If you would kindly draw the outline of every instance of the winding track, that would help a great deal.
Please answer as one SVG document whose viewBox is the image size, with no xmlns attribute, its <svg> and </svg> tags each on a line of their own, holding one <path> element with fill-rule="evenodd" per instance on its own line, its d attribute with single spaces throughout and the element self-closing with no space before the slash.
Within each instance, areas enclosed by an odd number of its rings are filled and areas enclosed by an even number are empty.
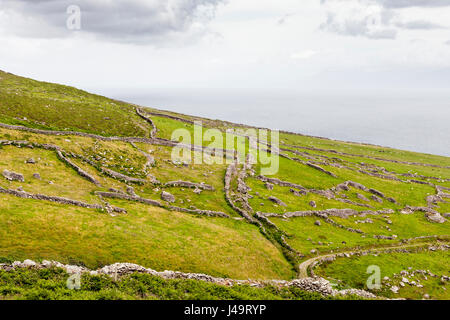
<svg viewBox="0 0 450 320">
<path fill-rule="evenodd" d="M 405 249 L 423 246 L 436 244 L 436 242 L 425 242 L 421 243 L 418 243 L 406 245 L 396 245 L 387 247 L 375 248 L 355 250 L 348 251 L 336 253 L 327 254 L 314 257 L 307 260 L 303 262 L 299 265 L 299 269 L 298 278 L 309 278 L 308 270 L 311 265 L 315 262 L 320 260 L 324 258 L 336 256 L 334 255 L 339 254 L 350 254 L 361 253 L 366 251 L 375 252 L 382 252 L 391 250 L 396 249 Z"/>
</svg>

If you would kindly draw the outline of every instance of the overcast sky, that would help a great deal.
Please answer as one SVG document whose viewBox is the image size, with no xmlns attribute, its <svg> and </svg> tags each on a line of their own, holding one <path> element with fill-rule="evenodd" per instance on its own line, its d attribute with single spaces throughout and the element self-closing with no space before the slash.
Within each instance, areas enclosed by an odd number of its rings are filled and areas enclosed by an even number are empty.
<svg viewBox="0 0 450 320">
<path fill-rule="evenodd" d="M 48 81 L 68 84 L 91 90 L 110 88 L 281 88 L 297 90 L 327 90 L 363 88 L 371 89 L 404 88 L 450 88 L 450 0 L 150 0 L 0 0 L 0 69 L 14 73 Z M 81 31 L 67 28 L 67 20 L 73 17 L 74 4 L 81 9 Z"/>
</svg>

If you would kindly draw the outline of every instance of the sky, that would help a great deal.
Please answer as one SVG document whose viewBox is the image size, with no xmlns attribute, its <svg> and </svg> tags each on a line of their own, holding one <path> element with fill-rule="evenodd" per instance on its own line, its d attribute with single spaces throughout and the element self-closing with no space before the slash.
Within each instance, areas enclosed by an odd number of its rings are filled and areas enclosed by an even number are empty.
<svg viewBox="0 0 450 320">
<path fill-rule="evenodd" d="M 157 88 L 217 88 L 306 90 L 326 92 L 340 90 L 386 90 L 405 89 L 414 90 L 447 89 L 450 85 L 450 1 L 446 0 L 165 0 L 0 0 L 0 69 L 6 71 L 40 80 L 62 83 L 93 91 Z"/>
</svg>

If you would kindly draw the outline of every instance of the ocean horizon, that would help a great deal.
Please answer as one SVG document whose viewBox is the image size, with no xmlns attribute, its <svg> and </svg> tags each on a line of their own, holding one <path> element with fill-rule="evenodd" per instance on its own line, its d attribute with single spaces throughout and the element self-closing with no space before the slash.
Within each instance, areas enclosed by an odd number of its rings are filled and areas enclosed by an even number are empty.
<svg viewBox="0 0 450 320">
<path fill-rule="evenodd" d="M 252 90 L 170 89 L 133 89 L 129 90 L 103 90 L 102 94 L 108 95 L 117 99 L 149 107 L 191 115 L 286 131 L 338 140 L 365 143 L 411 151 L 446 156 L 450 156 L 450 93 L 446 91 L 426 91 L 378 92 L 326 93 Z"/>
</svg>

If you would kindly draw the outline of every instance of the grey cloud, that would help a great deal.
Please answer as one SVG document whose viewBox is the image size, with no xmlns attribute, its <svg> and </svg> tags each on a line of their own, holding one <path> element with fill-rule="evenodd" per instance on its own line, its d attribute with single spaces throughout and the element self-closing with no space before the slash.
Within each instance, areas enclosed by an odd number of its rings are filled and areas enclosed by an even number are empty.
<svg viewBox="0 0 450 320">
<path fill-rule="evenodd" d="M 399 22 L 395 24 L 397 27 L 406 29 L 410 29 L 415 30 L 415 29 L 419 30 L 420 29 L 424 30 L 439 29 L 446 29 L 446 27 L 423 20 L 414 20 L 416 21 L 403 22 Z"/>
<path fill-rule="evenodd" d="M 69 31 L 66 26 L 66 21 L 69 16 L 66 11 L 70 5 L 79 5 L 82 15 L 82 29 L 79 31 L 118 41 L 139 43 L 144 42 L 159 41 L 174 35 L 180 35 L 188 31 L 196 21 L 204 23 L 213 17 L 217 5 L 225 1 L 223 0 L 128 0 L 103 1 L 81 0 L 0 0 L 0 12 L 13 16 L 15 23 L 8 28 L 8 32 L 15 32 L 23 36 L 38 37 L 70 36 L 73 32 Z"/>
<path fill-rule="evenodd" d="M 401 12 L 394 9 L 400 9 L 410 7 L 439 7 L 450 6 L 450 0 L 441 1 L 439 0 L 354 0 L 353 4 L 360 4 L 362 9 L 371 4 L 378 4 L 379 8 L 378 14 L 374 15 L 367 14 L 340 16 L 328 9 L 327 19 L 319 28 L 326 31 L 348 36 L 359 36 L 371 39 L 395 39 L 399 29 L 420 30 L 447 29 L 447 27 L 424 20 L 400 21 Z M 339 4 L 338 0 L 321 0 L 322 5 L 326 5 L 330 3 Z"/>
<path fill-rule="evenodd" d="M 446 45 L 450 45 L 450 40 L 449 40 L 445 42 Z"/>
<path fill-rule="evenodd" d="M 368 16 L 357 19 L 346 19 L 342 22 L 337 19 L 336 15 L 332 13 L 328 13 L 326 22 L 323 23 L 320 27 L 321 30 L 327 31 L 335 33 L 342 35 L 353 36 L 360 36 L 365 37 L 371 39 L 395 39 L 397 35 L 397 31 L 392 28 L 371 29 L 370 27 L 373 22 L 372 17 Z M 383 16 L 382 19 L 383 22 Z"/>
<path fill-rule="evenodd" d="M 386 8 L 397 8 L 418 7 L 441 7 L 450 6 L 450 1 L 448 0 L 372 0 L 382 5 Z"/>
</svg>

